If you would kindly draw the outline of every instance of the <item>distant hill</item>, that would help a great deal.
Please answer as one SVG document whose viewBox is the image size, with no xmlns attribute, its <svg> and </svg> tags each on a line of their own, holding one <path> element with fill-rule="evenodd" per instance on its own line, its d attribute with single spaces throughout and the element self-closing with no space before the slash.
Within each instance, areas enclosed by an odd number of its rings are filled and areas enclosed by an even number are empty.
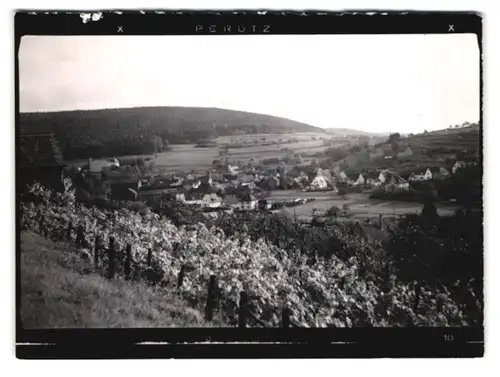
<svg viewBox="0 0 500 377">
<path fill-rule="evenodd" d="M 386 141 L 350 154 L 341 160 L 336 161 L 337 165 L 360 172 L 386 168 L 392 168 L 404 175 L 416 170 L 422 170 L 428 167 L 442 167 L 450 168 L 456 160 L 478 160 L 480 153 L 480 127 L 476 124 L 469 125 L 471 126 L 446 129 L 401 137 L 395 144 Z"/>
<path fill-rule="evenodd" d="M 323 130 L 327 133 L 332 135 L 343 136 L 383 136 L 387 135 L 388 137 L 389 133 L 387 132 L 377 133 L 373 132 L 369 132 L 360 130 L 344 128 L 328 128 Z"/>
<path fill-rule="evenodd" d="M 273 116 L 240 111 L 211 108 L 187 107 L 139 107 L 131 108 L 34 113 L 21 113 L 20 118 L 21 131 L 32 131 L 49 130 L 54 132 L 66 159 L 149 153 L 159 152 L 169 143 L 195 143 L 220 136 L 228 136 L 242 134 L 310 132 L 324 133 L 323 129 L 288 119 Z"/>
</svg>

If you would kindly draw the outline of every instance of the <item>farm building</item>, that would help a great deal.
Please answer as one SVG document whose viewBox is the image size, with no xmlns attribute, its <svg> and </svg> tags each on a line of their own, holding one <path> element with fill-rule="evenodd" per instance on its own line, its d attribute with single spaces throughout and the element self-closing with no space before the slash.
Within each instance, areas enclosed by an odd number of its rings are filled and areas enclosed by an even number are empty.
<svg viewBox="0 0 500 377">
<path fill-rule="evenodd" d="M 31 184 L 36 181 L 47 187 L 59 192 L 64 191 L 63 178 L 63 169 L 65 165 L 63 162 L 63 158 L 56 140 L 52 133 L 25 133 L 20 135 L 16 168 L 16 176 L 19 190 L 24 191 L 27 185 Z"/>
</svg>

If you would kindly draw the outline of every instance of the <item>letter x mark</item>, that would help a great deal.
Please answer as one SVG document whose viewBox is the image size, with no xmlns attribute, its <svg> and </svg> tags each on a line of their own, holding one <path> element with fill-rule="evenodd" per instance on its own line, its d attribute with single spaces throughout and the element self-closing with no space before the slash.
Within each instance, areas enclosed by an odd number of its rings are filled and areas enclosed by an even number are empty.
<svg viewBox="0 0 500 377">
<path fill-rule="evenodd" d="M 118 26 L 118 32 L 122 32 L 123 34 L 123 26 Z"/>
<path fill-rule="evenodd" d="M 448 29 L 449 32 L 454 31 L 452 32 L 456 31 L 454 29 L 454 25 L 449 25 L 449 31 Z"/>
</svg>

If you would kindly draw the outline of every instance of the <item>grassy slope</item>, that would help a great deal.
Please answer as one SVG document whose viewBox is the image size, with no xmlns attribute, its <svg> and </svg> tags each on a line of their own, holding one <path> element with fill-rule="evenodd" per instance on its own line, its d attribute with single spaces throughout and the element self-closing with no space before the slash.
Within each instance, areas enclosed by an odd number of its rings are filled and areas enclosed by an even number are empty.
<svg viewBox="0 0 500 377">
<path fill-rule="evenodd" d="M 186 302 L 174 294 L 161 288 L 151 287 L 143 283 L 129 282 L 118 280 L 109 281 L 94 272 L 90 263 L 83 260 L 75 251 L 68 250 L 68 246 L 63 244 L 57 245 L 31 232 L 24 232 L 21 237 L 21 317 L 24 328 L 78 328 L 93 327 L 118 328 L 141 327 L 194 327 L 223 326 L 220 320 L 216 319 L 210 323 L 205 322 L 201 312 L 188 306 Z"/>
<path fill-rule="evenodd" d="M 338 164 L 345 163 L 351 166 L 359 165 L 358 168 L 373 169 L 387 167 L 396 168 L 402 171 L 406 169 L 411 170 L 416 168 L 437 167 L 443 166 L 444 159 L 450 156 L 448 154 L 455 154 L 465 151 L 475 152 L 479 150 L 480 136 L 479 131 L 477 127 L 466 127 L 458 129 L 442 130 L 410 136 L 401 140 L 400 145 L 401 151 L 404 151 L 407 145 L 410 145 L 413 153 L 412 156 L 403 160 L 397 159 L 390 161 L 385 160 L 377 161 L 373 161 L 369 160 L 369 154 L 365 151 L 352 154 L 337 162 Z M 431 156 L 426 154 L 431 151 L 436 154 Z M 371 148 L 370 152 L 372 152 L 379 146 Z"/>
</svg>

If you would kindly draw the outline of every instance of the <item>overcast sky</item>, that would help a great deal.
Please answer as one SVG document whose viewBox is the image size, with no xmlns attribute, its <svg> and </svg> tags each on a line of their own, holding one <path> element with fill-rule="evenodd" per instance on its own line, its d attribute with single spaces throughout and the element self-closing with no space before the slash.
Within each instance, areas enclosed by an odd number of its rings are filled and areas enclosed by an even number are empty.
<svg viewBox="0 0 500 377">
<path fill-rule="evenodd" d="M 445 128 L 450 125 L 479 119 L 479 51 L 475 34 L 443 34 L 439 35 L 338 35 L 150 36 L 27 36 L 22 38 L 19 55 L 20 79 L 20 112 L 148 106 L 190 106 L 213 107 L 248 111 L 284 117 L 321 127 L 352 128 L 376 132 L 397 131 L 406 133 Z"/>
</svg>

